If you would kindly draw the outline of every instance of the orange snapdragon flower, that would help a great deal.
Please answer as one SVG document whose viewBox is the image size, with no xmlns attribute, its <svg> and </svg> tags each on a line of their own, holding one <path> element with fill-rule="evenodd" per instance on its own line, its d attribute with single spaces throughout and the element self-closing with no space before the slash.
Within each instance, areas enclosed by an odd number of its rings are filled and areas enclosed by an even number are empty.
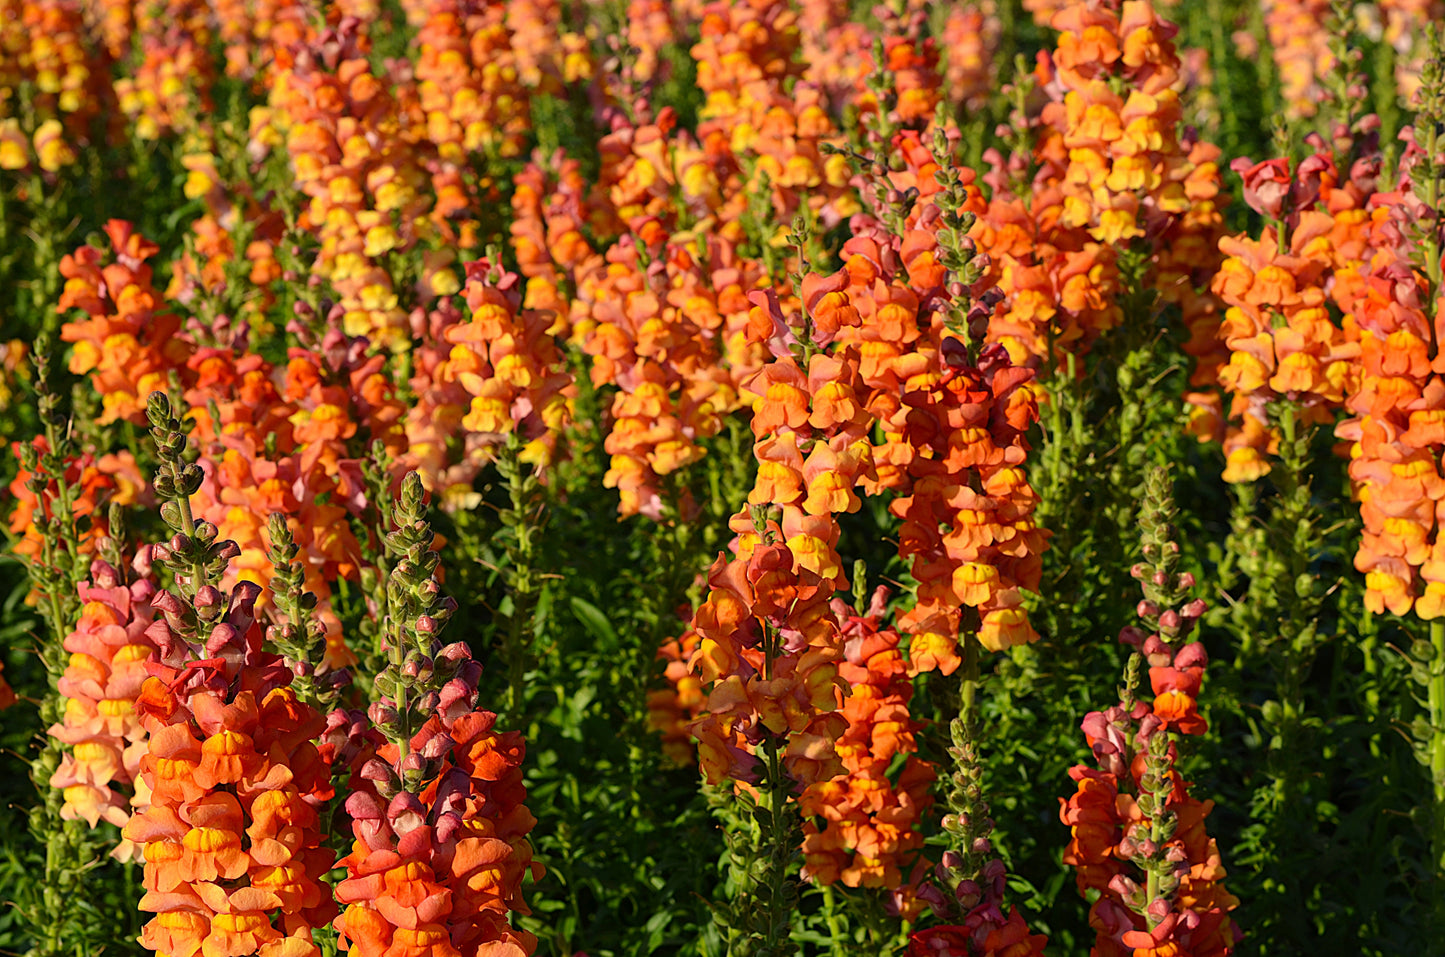
<svg viewBox="0 0 1445 957">
<path fill-rule="evenodd" d="M 153 269 L 147 262 L 160 249 L 121 220 L 111 220 L 104 228 L 112 247 L 110 263 L 103 251 L 88 245 L 63 258 L 59 269 L 67 281 L 57 309 L 62 313 L 78 307 L 88 318 L 61 326 L 61 339 L 74 344 L 68 368 L 77 375 L 89 374 L 103 405 L 102 424 L 122 419 L 138 424 L 145 422 L 145 395 L 168 387 L 170 373 L 184 367 L 193 347 L 187 338 L 177 335 L 181 320 L 163 310 L 163 297 L 152 285 Z"/>
<path fill-rule="evenodd" d="M 950 8 L 943 27 L 942 42 L 945 60 L 944 79 L 944 93 L 955 108 L 978 109 L 986 102 L 993 88 L 994 78 L 998 68 L 994 61 L 1001 34 L 1001 24 L 997 15 L 983 3 L 977 6 L 954 6 Z"/>
<path fill-rule="evenodd" d="M 706 702 L 699 677 L 688 667 L 701 639 L 695 631 L 688 631 L 679 638 L 666 641 L 659 648 L 658 657 L 665 662 L 664 677 L 668 686 L 648 692 L 649 727 L 661 735 L 663 752 L 677 765 L 686 766 L 694 763 L 696 757 L 693 742 L 687 728 L 687 723 L 698 717 Z"/>
<path fill-rule="evenodd" d="M 147 751 L 146 733 L 136 712 L 136 702 L 147 673 L 147 663 L 155 658 L 156 647 L 146 633 L 152 619 L 151 599 L 156 589 L 144 561 L 136 563 L 141 576 L 133 580 L 99 559 L 91 567 L 91 581 L 79 584 L 82 611 L 75 629 L 63 642 L 71 657 L 57 687 L 66 702 L 62 720 L 49 729 L 49 734 L 70 746 L 49 783 L 63 792 L 62 818 L 82 818 L 93 828 L 102 819 L 124 828 L 134 808 L 143 809 L 150 803 L 139 772 L 142 757 Z M 136 845 L 125 839 L 111 854 L 122 862 L 138 856 Z"/>
<path fill-rule="evenodd" d="M 320 954 L 311 932 L 328 924 L 337 911 L 323 879 L 334 860 L 321 835 L 320 809 L 332 795 L 329 768 L 314 743 L 326 722 L 286 686 L 291 677 L 278 656 L 262 652 L 261 626 L 254 613 L 260 587 L 245 581 L 234 588 L 229 608 L 205 649 L 218 656 L 198 661 L 195 649 L 158 618 L 150 631 L 160 652 L 137 702 L 136 713 L 148 736 L 147 754 L 140 761 L 141 778 L 152 794 L 150 807 L 134 816 L 124 828 L 126 838 L 144 847 L 146 892 L 139 906 L 157 915 L 143 929 L 142 944 L 166 954 L 258 954 L 295 957 Z M 166 607 L 180 607 L 180 599 L 162 592 Z"/>
<path fill-rule="evenodd" d="M 1356 285 L 1349 279 L 1361 263 L 1368 224 L 1361 206 L 1368 183 L 1343 182 L 1331 156 L 1321 152 L 1299 166 L 1293 175 L 1283 159 L 1264 164 L 1235 163 L 1244 172 L 1246 198 L 1277 221 L 1255 241 L 1245 237 L 1225 237 L 1219 247 L 1227 255 L 1211 285 L 1227 308 L 1218 335 L 1229 351 L 1229 362 L 1218 371 L 1219 382 L 1232 399 L 1229 415 L 1231 427 L 1225 439 L 1227 481 L 1252 481 L 1269 471 L 1274 438 L 1268 419 L 1269 404 L 1283 398 L 1297 404 L 1306 422 L 1330 422 L 1356 384 L 1361 344 L 1355 322 L 1335 323 L 1327 309 Z"/>
<path fill-rule="evenodd" d="M 118 79 L 114 85 L 120 108 L 131 121 L 137 137 L 152 141 L 164 135 L 198 132 L 202 118 L 214 113 L 211 91 L 217 69 L 210 52 L 212 43 L 211 12 L 204 0 L 171 0 L 167 3 L 137 4 L 134 31 L 124 39 L 138 61 L 133 74 Z"/>
<path fill-rule="evenodd" d="M 1437 0 L 1379 0 L 1379 8 L 1384 17 L 1384 28 L 1382 42 L 1392 45 L 1395 50 L 1395 83 L 1400 97 L 1407 102 L 1411 101 L 1420 88 L 1422 69 L 1426 52 L 1422 41 L 1425 25 L 1439 22 L 1445 15 L 1445 4 Z"/>
<path fill-rule="evenodd" d="M 1265 25 L 1270 51 L 1280 75 L 1280 83 L 1288 114 L 1296 119 L 1315 115 L 1323 95 L 1319 79 L 1338 67 L 1328 45 L 1328 32 L 1321 27 L 1329 17 L 1330 7 L 1328 0 L 1267 0 L 1263 3 Z"/>
<path fill-rule="evenodd" d="M 839 712 L 849 723 L 834 745 L 843 766 L 842 774 L 809 785 L 798 800 L 804 817 L 803 876 L 821 884 L 893 888 L 899 886 L 911 857 L 923 844 L 918 827 L 933 801 L 930 789 L 936 775 L 932 765 L 918 758 L 914 732 L 920 724 L 911 717 L 907 706 L 913 690 L 897 632 L 879 627 L 886 601 L 886 589 L 878 589 L 865 616 L 854 614 L 836 598 L 832 610 L 841 625 L 845 645 L 844 660 L 838 664 L 839 675 L 851 692 L 840 700 Z M 905 758 L 895 785 L 887 773 L 898 756 Z"/>
<path fill-rule="evenodd" d="M 571 380 L 554 341 L 547 333 L 551 317 L 534 310 L 523 309 L 520 277 L 483 260 L 468 264 L 467 302 L 472 311 L 471 320 L 450 326 L 444 335 L 453 345 L 444 376 L 455 380 L 471 398 L 461 427 L 479 435 L 484 446 L 495 446 L 514 434 L 522 445 L 522 459 L 543 467 L 553 459 L 558 435 L 570 417 Z"/>
<path fill-rule="evenodd" d="M 953 672 L 960 662 L 956 649 L 964 606 L 978 611 L 978 638 L 993 651 L 1036 639 L 1022 606 L 1022 589 L 1036 589 L 1047 535 L 1031 519 L 1037 499 L 1023 471 L 1028 446 L 1024 434 L 1037 413 L 1030 369 L 1015 366 L 1002 346 L 987 346 L 972 361 L 962 340 L 947 327 L 945 308 L 922 309 L 923 302 L 947 303 L 947 271 L 939 261 L 938 233 L 944 220 L 936 201 L 938 163 L 913 130 L 894 137 L 906 165 L 890 177 L 895 189 L 918 188 L 920 198 L 899 236 L 878 228 L 852 238 L 844 246 L 845 267 L 838 275 L 861 319 L 842 333 L 860 351 L 860 371 L 868 388 L 865 406 L 880 424 L 882 441 L 871 450 L 878 477 L 864 486 L 870 494 L 894 493 L 889 510 L 900 519 L 899 548 L 918 584 L 916 604 L 898 623 L 908 635 L 913 669 Z M 1001 298 L 985 279 L 976 290 L 971 322 L 986 322 Z M 966 213 L 983 209 L 984 201 L 965 170 L 960 172 Z"/>
<path fill-rule="evenodd" d="M 1342 307 L 1361 332 L 1358 374 L 1346 402 L 1354 417 L 1338 426 L 1338 435 L 1354 441 L 1349 472 L 1357 488 L 1364 528 L 1354 567 L 1365 575 L 1367 608 L 1402 615 L 1412 610 L 1427 620 L 1445 613 L 1445 548 L 1438 533 L 1440 509 L 1445 493 L 1437 462 L 1445 418 L 1445 363 L 1435 354 L 1445 311 L 1445 301 L 1417 267 L 1410 223 L 1417 214 L 1409 174 L 1413 143 L 1407 153 L 1400 190 L 1377 194 L 1370 199 L 1367 250 L 1353 282 L 1337 284 Z"/>
<path fill-rule="evenodd" d="M 97 458 L 87 452 L 66 461 L 63 477 L 68 489 L 77 497 L 69 504 L 71 514 L 82 521 L 79 526 L 78 546 L 82 554 L 94 554 L 99 537 L 105 532 L 105 505 L 112 501 L 124 504 L 134 500 L 130 483 L 136 470 L 133 456 L 127 452 Z M 34 476 L 22 466 L 8 488 L 13 507 L 8 517 L 10 532 L 20 538 L 11 551 L 30 562 L 35 560 L 43 553 L 43 541 L 35 520 L 37 512 L 48 518 L 54 516 L 55 501 L 60 492 L 59 482 L 53 481 L 37 494 L 28 487 Z M 38 451 L 43 453 L 49 448 L 43 436 L 38 436 L 29 443 Z M 21 444 L 17 442 L 10 446 L 17 459 L 22 457 Z"/>
<path fill-rule="evenodd" d="M 78 0 L 0 0 L 0 101 L 8 105 L 0 120 L 0 172 L 27 169 L 53 174 L 75 162 L 81 149 L 91 144 L 92 134 L 113 131 L 115 92 L 110 82 L 111 62 L 105 49 L 90 49 L 84 5 Z M 23 110 L 13 106 L 23 100 Z"/>
<path fill-rule="evenodd" d="M 344 949 L 358 957 L 404 954 L 453 957 L 482 951 L 508 957 L 527 957 L 537 946 L 534 936 L 511 928 L 510 913 L 528 914 L 521 888 L 524 876 L 540 877 L 542 867 L 532 862 L 527 833 L 536 821 L 527 810 L 520 766 L 525 750 L 519 732 L 497 732 L 495 714 L 475 709 L 477 667 L 468 677 L 457 677 L 442 691 L 448 705 L 426 722 L 409 743 L 412 755 L 433 754 L 418 792 L 403 790 L 388 802 L 379 795 L 376 780 L 398 781 L 399 750 L 395 744 L 380 745 L 347 803 L 356 837 L 352 853 L 340 862 L 348 871 L 335 893 L 346 909 L 336 921 Z M 454 645 L 447 652 L 467 664 L 464 646 Z"/>
<path fill-rule="evenodd" d="M 1015 196 L 1008 183 L 1026 174 L 997 158 L 998 188 L 974 228 L 973 237 L 994 262 L 990 274 L 1007 295 L 998 306 L 988 337 L 1006 346 L 1015 362 L 1062 367 L 1065 353 L 1085 353 L 1098 336 L 1120 323 L 1118 253 L 1149 238 L 1146 284 L 1178 309 L 1191 334 L 1190 352 L 1197 358 L 1196 385 L 1211 385 L 1220 354 L 1212 333 L 1218 321 L 1217 302 L 1199 292 L 1213 272 L 1214 244 L 1220 231 L 1218 150 L 1182 129 L 1180 62 L 1172 39 L 1178 27 L 1159 17 L 1148 2 L 1132 0 L 1119 6 L 1094 0 L 1066 5 L 1051 20 L 1060 35 L 1052 59 L 1041 60 L 1036 80 L 1055 95 L 1040 115 L 1033 159 L 1037 167 L 1025 196 Z"/>
<path fill-rule="evenodd" d="M 1213 802 L 1196 800 L 1176 768 L 1178 746 L 1173 734 L 1200 735 L 1208 728 L 1196 707 L 1208 656 L 1192 631 L 1207 609 L 1203 600 L 1189 600 L 1195 577 L 1177 571 L 1178 544 L 1169 537 L 1169 503 L 1161 469 L 1147 479 L 1144 514 L 1144 561 L 1131 571 L 1145 591 L 1137 610 L 1143 626 L 1124 628 L 1119 639 L 1134 649 L 1129 675 L 1140 662 L 1148 663 L 1153 703 L 1136 700 L 1134 687 L 1122 688 L 1123 701 L 1103 711 L 1090 712 L 1080 725 L 1098 766 L 1070 768 L 1076 791 L 1066 800 L 1060 798 L 1060 819 L 1072 832 L 1063 860 L 1074 867 L 1079 893 L 1094 898 L 1088 918 L 1097 935 L 1093 953 L 1117 955 L 1160 954 L 1228 955 L 1243 935 L 1228 915 L 1240 903 L 1224 889 L 1225 873 L 1216 844 L 1203 827 Z"/>
<path fill-rule="evenodd" d="M 699 742 L 699 763 L 711 783 L 727 777 L 744 784 L 758 780 L 758 757 L 766 746 L 778 749 L 785 774 L 803 786 L 831 778 L 842 769 L 833 744 L 848 724 L 836 711 L 842 640 L 829 597 L 844 584 L 835 514 L 856 509 L 860 502 L 850 491 L 870 472 L 869 419 L 861 401 L 856 351 L 850 347 L 828 351 L 840 331 L 858 320 L 838 282 L 810 274 L 802 284 L 806 313 L 786 313 L 774 290 L 752 292 L 751 337 L 768 345 L 775 358 L 743 385 L 755 398 L 752 423 L 760 474 L 747 510 L 735 515 L 729 526 L 738 534 L 731 559 L 721 554 L 709 573 L 710 596 L 692 617 L 699 644 L 690 661 L 707 691 L 706 710 L 689 727 Z"/>
</svg>

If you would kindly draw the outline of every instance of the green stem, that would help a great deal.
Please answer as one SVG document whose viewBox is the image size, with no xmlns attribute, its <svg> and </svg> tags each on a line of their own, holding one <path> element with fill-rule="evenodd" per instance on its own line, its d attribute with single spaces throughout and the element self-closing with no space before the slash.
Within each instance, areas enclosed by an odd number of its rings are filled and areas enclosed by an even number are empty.
<svg viewBox="0 0 1445 957">
<path fill-rule="evenodd" d="M 532 564 L 534 528 L 531 513 L 532 484 L 520 459 L 518 441 L 514 436 L 508 443 L 499 461 L 504 477 L 508 480 L 509 506 L 503 523 L 512 530 L 513 540 L 508 552 L 509 568 L 507 578 L 512 601 L 512 610 L 509 618 L 505 654 L 508 666 L 508 712 L 515 718 L 521 714 L 528 654 L 525 628 L 530 624 L 535 593 Z"/>
<path fill-rule="evenodd" d="M 1432 733 L 1429 755 L 1434 797 L 1433 831 L 1432 835 L 1433 869 L 1437 882 L 1445 882 L 1445 619 L 1436 618 L 1430 622 L 1430 640 L 1432 648 L 1432 665 L 1427 691 L 1427 697 Z M 1445 894 L 1437 894 L 1437 899 L 1445 898 Z M 1445 910 L 1445 905 L 1441 905 L 1440 910 Z"/>
<path fill-rule="evenodd" d="M 1150 861 L 1148 867 L 1146 882 L 1145 915 L 1148 927 L 1152 930 L 1160 923 L 1160 919 L 1149 912 L 1148 908 L 1159 895 L 1160 889 L 1160 873 L 1155 861 Z M 1164 801 L 1167 796 L 1167 790 L 1154 795 L 1155 804 L 1150 824 L 1150 840 L 1157 848 L 1163 835 L 1161 821 Z"/>
<path fill-rule="evenodd" d="M 845 931 L 841 920 L 836 908 L 837 899 L 834 889 L 831 885 L 823 885 L 822 890 L 824 905 L 824 914 L 830 937 L 830 953 L 838 957 L 848 951 L 843 946 Z"/>
<path fill-rule="evenodd" d="M 169 461 L 169 469 L 177 490 L 176 500 L 186 536 L 194 536 L 196 524 L 189 500 L 189 495 L 181 491 L 181 467 L 179 459 Z M 194 597 L 206 580 L 204 563 L 196 559 L 192 564 L 191 570 L 193 576 L 190 588 L 190 597 Z M 203 623 L 201 627 L 203 631 L 207 630 Z"/>
<path fill-rule="evenodd" d="M 391 645 L 390 658 L 395 671 L 396 683 L 396 708 L 401 731 L 397 741 L 398 749 L 397 767 L 400 768 L 408 755 L 412 732 L 410 719 L 407 680 L 402 670 L 406 653 L 402 647 L 402 628 L 394 624 L 388 637 Z"/>
</svg>

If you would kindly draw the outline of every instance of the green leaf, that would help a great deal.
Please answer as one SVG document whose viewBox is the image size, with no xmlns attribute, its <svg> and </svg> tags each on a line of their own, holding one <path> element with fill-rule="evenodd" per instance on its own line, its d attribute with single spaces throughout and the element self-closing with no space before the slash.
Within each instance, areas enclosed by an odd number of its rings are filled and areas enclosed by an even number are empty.
<svg viewBox="0 0 1445 957">
<path fill-rule="evenodd" d="M 617 634 L 606 615 L 594 605 L 581 598 L 573 596 L 569 600 L 573 611 L 577 618 L 589 632 L 596 638 L 611 645 L 615 645 L 619 642 Z"/>
</svg>

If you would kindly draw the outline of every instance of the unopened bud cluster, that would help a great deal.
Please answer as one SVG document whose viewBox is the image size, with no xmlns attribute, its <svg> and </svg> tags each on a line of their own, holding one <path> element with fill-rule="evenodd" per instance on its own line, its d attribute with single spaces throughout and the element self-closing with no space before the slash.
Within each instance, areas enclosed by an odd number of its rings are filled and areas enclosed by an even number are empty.
<svg viewBox="0 0 1445 957">
<path fill-rule="evenodd" d="M 152 547 L 151 560 L 172 570 L 177 594 L 163 592 L 157 596 L 156 607 L 163 612 L 172 634 L 187 641 L 204 641 L 227 611 L 229 598 L 211 583 L 219 581 L 229 562 L 241 553 L 235 541 L 220 540 L 217 527 L 211 522 L 194 520 L 189 499 L 203 486 L 204 474 L 199 466 L 187 460 L 188 436 L 166 393 L 154 392 L 148 398 L 146 411 L 160 464 L 153 482 L 156 494 L 162 501 L 160 515 L 173 534 L 168 540 Z"/>
<path fill-rule="evenodd" d="M 381 732 L 401 749 L 400 773 L 407 779 L 378 783 L 378 790 L 389 796 L 429 778 L 429 760 L 425 751 L 408 753 L 413 732 L 429 715 L 454 710 L 462 714 L 475 706 L 476 682 L 480 669 L 462 643 L 443 646 L 438 634 L 457 607 L 454 599 L 443 595 L 436 574 L 440 556 L 432 547 L 436 537 L 425 517 L 425 493 L 418 475 L 414 471 L 406 476 L 393 515 L 396 528 L 387 535 L 386 547 L 391 554 L 400 556 L 387 581 L 387 620 L 383 623 L 388 663 L 375 677 L 376 700 L 368 714 Z"/>
<path fill-rule="evenodd" d="M 1119 704 L 1087 715 L 1081 726 L 1098 766 L 1070 768 L 1078 790 L 1061 808 L 1061 819 L 1073 833 L 1063 861 L 1076 867 L 1080 893 L 1099 892 L 1089 919 L 1098 934 L 1098 950 L 1115 949 L 1176 953 L 1229 953 L 1240 933 L 1227 914 L 1239 903 L 1221 885 L 1225 874 L 1215 844 L 1202 827 L 1211 806 L 1193 798 L 1175 768 L 1178 750 L 1172 733 L 1201 734 L 1207 727 L 1196 706 L 1207 657 L 1200 643 L 1189 638 L 1206 605 L 1189 597 L 1195 576 L 1178 570 L 1180 552 L 1173 523 L 1176 514 L 1166 471 L 1158 468 L 1147 475 L 1140 521 L 1145 561 L 1131 569 L 1145 596 L 1136 609 L 1146 627 L 1128 626 L 1119 637 L 1136 651 L 1129 659 Z M 1153 705 L 1133 698 L 1141 666 L 1148 662 Z"/>
<path fill-rule="evenodd" d="M 292 685 L 300 699 L 324 712 L 334 705 L 342 688 L 351 678 L 345 670 L 327 671 L 318 675 L 316 666 L 323 660 L 326 644 L 326 626 L 314 613 L 318 604 L 317 595 L 305 589 L 305 568 L 298 558 L 300 551 L 283 513 L 272 513 L 268 521 L 268 532 L 271 542 L 268 556 L 274 571 L 270 586 L 282 622 L 268 625 L 265 638 L 283 658 L 293 677 Z"/>
</svg>

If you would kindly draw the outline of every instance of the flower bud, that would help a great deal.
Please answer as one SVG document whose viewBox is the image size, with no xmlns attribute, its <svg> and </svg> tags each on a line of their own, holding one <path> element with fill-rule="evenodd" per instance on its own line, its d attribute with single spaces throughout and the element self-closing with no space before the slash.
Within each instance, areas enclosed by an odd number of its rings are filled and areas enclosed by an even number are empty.
<svg viewBox="0 0 1445 957">
<path fill-rule="evenodd" d="M 1116 874 L 1110 880 L 1107 887 L 1122 898 L 1126 898 L 1138 891 L 1138 885 L 1128 877 L 1122 874 Z"/>
<path fill-rule="evenodd" d="M 373 724 L 382 727 L 390 726 L 396 722 L 398 715 L 396 708 L 390 702 L 382 701 L 375 701 L 369 707 L 367 713 Z"/>
<path fill-rule="evenodd" d="M 1119 641 L 1124 644 L 1131 647 L 1138 648 L 1145 637 L 1145 632 L 1136 626 L 1131 625 L 1123 628 L 1119 635 Z"/>
<path fill-rule="evenodd" d="M 983 896 L 981 888 L 977 882 L 972 880 L 966 880 L 960 882 L 955 891 L 955 897 L 964 911 L 972 910 L 981 901 Z"/>
</svg>

